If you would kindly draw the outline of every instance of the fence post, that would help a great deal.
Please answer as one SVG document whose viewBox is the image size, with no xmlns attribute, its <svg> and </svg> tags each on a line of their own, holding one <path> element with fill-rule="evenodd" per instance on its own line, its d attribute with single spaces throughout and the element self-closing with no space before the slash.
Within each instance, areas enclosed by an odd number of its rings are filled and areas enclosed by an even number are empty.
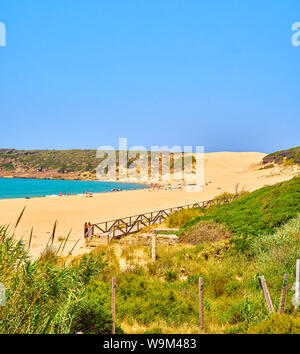
<svg viewBox="0 0 300 354">
<path fill-rule="evenodd" d="M 287 291 L 288 279 L 288 275 L 286 274 L 284 274 L 283 285 L 281 297 L 279 311 L 280 314 L 283 314 L 284 312 L 286 297 Z"/>
<path fill-rule="evenodd" d="M 116 285 L 116 278 L 112 278 L 112 294 L 111 303 L 112 321 L 112 334 L 115 334 L 115 315 L 116 305 L 115 301 Z"/>
<path fill-rule="evenodd" d="M 300 285 L 300 259 L 297 259 L 296 262 L 296 275 L 295 292 L 295 309 L 297 309 L 299 305 Z"/>
<path fill-rule="evenodd" d="M 274 313 L 274 310 L 272 302 L 267 286 L 264 276 L 259 276 L 264 295 L 265 299 L 268 309 L 269 313 Z"/>
<path fill-rule="evenodd" d="M 152 232 L 152 259 L 155 263 L 156 259 L 156 233 L 154 232 Z"/>
<path fill-rule="evenodd" d="M 204 328 L 203 308 L 203 278 L 201 277 L 199 277 L 199 318 L 200 330 L 203 330 Z"/>
</svg>

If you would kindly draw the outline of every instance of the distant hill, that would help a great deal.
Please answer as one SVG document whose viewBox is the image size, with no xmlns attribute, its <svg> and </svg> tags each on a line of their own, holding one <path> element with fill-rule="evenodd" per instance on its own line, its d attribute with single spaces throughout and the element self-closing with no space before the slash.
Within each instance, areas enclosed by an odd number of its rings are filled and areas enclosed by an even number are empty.
<svg viewBox="0 0 300 354">
<path fill-rule="evenodd" d="M 96 150 L 27 150 L 5 149 L 0 149 L 0 176 L 10 175 L 24 177 L 48 178 L 49 177 L 62 178 L 68 175 L 71 179 L 81 178 L 83 175 L 87 177 L 91 174 L 95 174 L 97 165 L 99 164 L 99 159 L 96 159 Z"/>
<path fill-rule="evenodd" d="M 91 180 L 96 180 L 96 170 L 101 161 L 101 158 L 96 158 L 96 154 L 97 150 L 81 150 L 77 149 L 71 150 L 27 150 L 5 149 L 0 149 L 0 177 L 40 178 Z M 171 154 L 171 171 L 177 170 L 182 163 L 181 154 Z M 127 168 L 134 168 L 135 157 L 128 158 Z M 158 153 L 153 152 L 152 158 L 160 160 L 161 158 Z M 192 155 L 192 161 L 194 167 L 195 159 Z M 185 163 L 189 162 L 189 158 L 185 158 Z M 149 165 L 151 158 L 147 160 Z M 140 157 L 138 152 L 137 158 Z"/>
<path fill-rule="evenodd" d="M 290 164 L 300 164 L 300 146 L 286 150 L 279 151 L 272 153 L 268 155 L 263 158 L 263 163 L 265 164 L 272 163 L 281 164 L 285 163 Z"/>
</svg>

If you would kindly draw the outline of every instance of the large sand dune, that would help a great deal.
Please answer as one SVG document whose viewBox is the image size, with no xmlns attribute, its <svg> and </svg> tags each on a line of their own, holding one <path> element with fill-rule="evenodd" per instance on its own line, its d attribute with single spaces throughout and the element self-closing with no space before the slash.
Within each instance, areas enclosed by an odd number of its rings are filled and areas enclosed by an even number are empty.
<svg viewBox="0 0 300 354">
<path fill-rule="evenodd" d="M 282 172 L 277 169 L 270 169 L 260 170 L 262 159 L 266 154 L 253 152 L 218 152 L 218 153 L 205 153 L 205 186 L 202 192 L 169 191 L 163 190 L 150 192 L 146 190 L 127 191 L 114 193 L 98 194 L 91 198 L 80 196 L 36 198 L 28 199 L 0 200 L 0 225 L 13 224 L 24 206 L 26 206 L 26 210 L 17 230 L 17 236 L 28 240 L 32 225 L 34 230 L 31 252 L 34 256 L 38 256 L 49 238 L 55 220 L 59 220 L 56 234 L 56 241 L 60 237 L 65 237 L 71 228 L 72 230 L 69 245 L 70 249 L 75 241 L 83 235 L 83 225 L 85 221 L 98 222 L 181 205 L 207 200 L 223 192 L 234 192 L 237 185 L 242 189 L 252 191 L 267 184 L 272 184 L 289 179 L 293 176 L 293 171 Z"/>
</svg>

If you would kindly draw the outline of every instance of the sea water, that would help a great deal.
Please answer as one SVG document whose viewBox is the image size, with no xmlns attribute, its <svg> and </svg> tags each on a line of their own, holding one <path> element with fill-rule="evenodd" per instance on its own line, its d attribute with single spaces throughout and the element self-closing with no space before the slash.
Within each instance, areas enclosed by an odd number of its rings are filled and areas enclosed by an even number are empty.
<svg viewBox="0 0 300 354">
<path fill-rule="evenodd" d="M 109 192 L 113 189 L 131 190 L 144 188 L 145 186 L 140 184 L 111 182 L 91 181 L 81 181 L 59 180 L 37 179 L 6 178 L 0 178 L 0 199 L 43 197 L 62 194 L 70 192 L 70 195 L 78 194 L 82 194 L 86 192 L 93 193 Z"/>
</svg>

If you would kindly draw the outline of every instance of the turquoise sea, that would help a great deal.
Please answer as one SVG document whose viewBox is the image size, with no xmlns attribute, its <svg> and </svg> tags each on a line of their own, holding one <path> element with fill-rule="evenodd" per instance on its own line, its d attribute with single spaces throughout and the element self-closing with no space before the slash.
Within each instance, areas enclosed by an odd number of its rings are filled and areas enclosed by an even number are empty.
<svg viewBox="0 0 300 354">
<path fill-rule="evenodd" d="M 77 194 L 81 194 L 86 191 L 94 193 L 99 193 L 112 190 L 113 189 L 120 189 L 127 190 L 140 189 L 146 186 L 142 185 L 129 183 L 105 182 L 95 181 L 80 181 L 58 180 L 36 179 L 24 179 L 14 178 L 10 179 L 4 178 L 0 178 L 0 199 L 5 199 L 48 196 L 57 195 L 61 192 L 63 194 L 68 192 L 72 195 Z"/>
</svg>

